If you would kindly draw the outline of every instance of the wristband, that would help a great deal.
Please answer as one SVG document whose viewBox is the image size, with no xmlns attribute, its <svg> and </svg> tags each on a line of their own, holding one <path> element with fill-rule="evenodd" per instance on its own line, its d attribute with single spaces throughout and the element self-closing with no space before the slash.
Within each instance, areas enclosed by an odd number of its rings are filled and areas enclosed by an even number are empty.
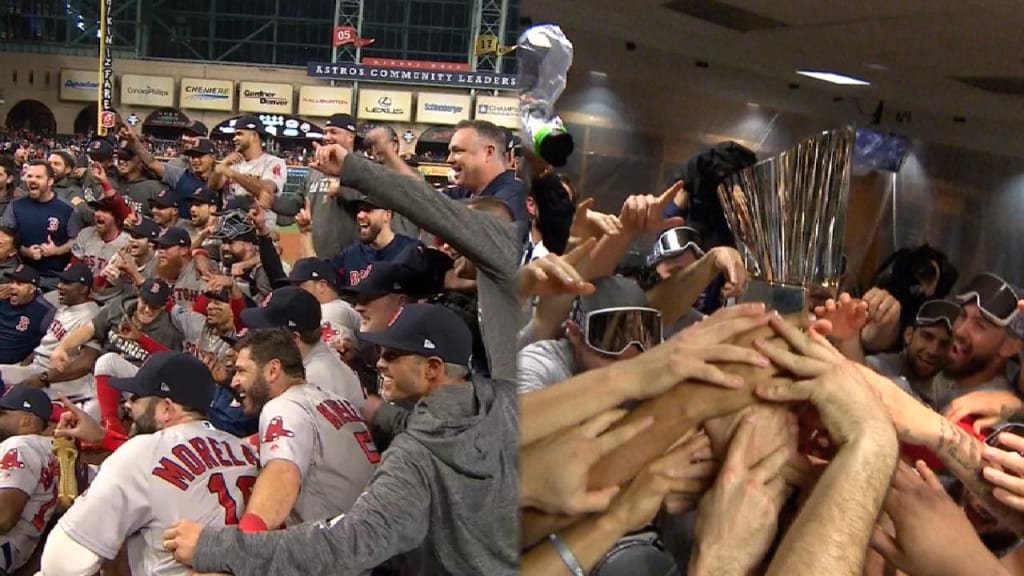
<svg viewBox="0 0 1024 576">
<path fill-rule="evenodd" d="M 268 528 L 264 520 L 258 515 L 251 513 L 245 513 L 240 520 L 238 525 L 240 530 L 244 533 L 255 533 L 268 531 Z"/>
<path fill-rule="evenodd" d="M 548 537 L 551 544 L 555 549 L 563 562 L 571 574 L 575 576 L 587 576 L 574 553 L 568 547 L 565 543 L 556 533 L 552 533 Z"/>
</svg>

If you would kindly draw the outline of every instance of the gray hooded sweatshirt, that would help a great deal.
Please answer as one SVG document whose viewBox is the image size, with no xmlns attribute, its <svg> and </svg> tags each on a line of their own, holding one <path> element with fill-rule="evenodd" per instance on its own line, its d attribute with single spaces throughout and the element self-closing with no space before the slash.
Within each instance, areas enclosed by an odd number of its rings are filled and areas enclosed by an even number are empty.
<svg viewBox="0 0 1024 576">
<path fill-rule="evenodd" d="M 518 418 L 514 385 L 474 377 L 473 382 L 445 386 L 418 402 L 410 416 L 406 431 L 395 438 L 364 491 L 348 513 L 329 520 L 258 534 L 245 534 L 234 528 L 205 528 L 196 547 L 193 568 L 198 572 L 229 572 L 237 576 L 310 574 L 357 575 L 403 553 L 411 566 L 420 575 L 512 575 L 518 573 Z"/>
</svg>

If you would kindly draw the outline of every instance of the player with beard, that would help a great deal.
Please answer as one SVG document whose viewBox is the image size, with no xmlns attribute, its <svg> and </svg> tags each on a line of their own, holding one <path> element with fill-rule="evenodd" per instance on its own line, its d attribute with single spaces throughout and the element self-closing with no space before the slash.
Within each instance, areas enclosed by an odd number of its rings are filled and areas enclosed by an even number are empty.
<svg viewBox="0 0 1024 576">
<path fill-rule="evenodd" d="M 208 279 L 207 284 L 213 288 L 222 288 L 234 283 L 238 283 L 244 295 L 260 304 L 272 291 L 273 287 L 266 270 L 262 263 L 258 246 L 259 239 L 257 229 L 249 215 L 242 211 L 233 209 L 226 212 L 218 218 L 216 230 L 210 236 L 221 241 L 225 259 L 229 258 L 233 263 L 230 270 L 231 276 L 220 276 Z"/>
<path fill-rule="evenodd" d="M 58 198 L 52 189 L 53 173 L 48 163 L 32 160 L 23 179 L 29 195 L 14 200 L 3 215 L 2 224 L 19 232 L 21 239 L 21 254 L 27 264 L 37 269 L 41 276 L 41 285 L 46 289 L 56 289 L 57 274 L 64 269 L 70 260 L 72 240 L 78 231 L 71 220 L 75 208 Z"/>
<path fill-rule="evenodd" d="M 348 512 L 369 480 L 380 457 L 356 408 L 347 400 L 307 383 L 300 352 L 286 329 L 250 331 L 236 346 L 238 353 L 232 387 L 241 401 L 246 415 L 259 415 L 260 474 L 238 528 L 246 532 L 258 532 L 277 527 L 286 521 L 291 526 Z"/>
<path fill-rule="evenodd" d="M 216 252 L 213 246 L 208 246 L 208 242 L 203 239 L 199 241 L 200 246 L 196 246 L 196 240 L 201 231 L 211 227 L 215 219 L 219 202 L 216 194 L 205 186 L 198 186 L 186 200 L 189 213 L 189 220 L 178 222 L 178 226 L 188 231 L 190 236 L 193 240 L 193 247 L 202 247 L 212 254 Z"/>
<path fill-rule="evenodd" d="M 103 303 L 121 294 L 124 288 L 123 284 L 111 284 L 103 275 L 104 269 L 116 258 L 118 253 L 128 245 L 129 237 L 121 228 L 125 216 L 126 206 L 117 204 L 109 198 L 87 203 L 94 212 L 94 224 L 81 230 L 75 239 L 72 248 L 72 262 L 81 262 L 88 266 L 95 281 L 93 288 L 92 298 L 98 302 Z"/>
<path fill-rule="evenodd" d="M 16 364 L 22 362 L 40 342 L 52 320 L 55 310 L 39 294 L 40 277 L 38 272 L 25 265 L 21 265 L 6 274 L 6 278 L 9 282 L 9 297 L 5 300 L 0 300 L 0 364 Z"/>
<path fill-rule="evenodd" d="M 164 351 L 180 351 L 182 347 L 182 334 L 171 322 L 167 310 L 172 289 L 162 280 L 150 279 L 142 285 L 137 296 L 127 295 L 108 302 L 93 320 L 69 334 L 51 354 L 51 366 L 62 371 L 72 359 L 72 352 L 94 340 L 101 346 L 102 353 L 95 365 L 96 393 L 103 427 L 114 434 L 114 438 L 124 439 L 124 430 L 118 410 L 120 402 L 120 394 L 109 386 L 110 377 L 132 377 L 141 365 L 154 353 Z"/>
<path fill-rule="evenodd" d="M 0 300 L 8 298 L 9 290 L 7 287 L 7 282 L 4 278 L 7 272 L 13 271 L 22 262 L 18 256 L 19 246 L 19 236 L 16 231 L 0 225 Z"/>
<path fill-rule="evenodd" d="M 902 388 L 930 406 L 936 407 L 936 400 L 932 395 L 932 382 L 937 373 L 944 368 L 951 343 L 953 327 L 961 313 L 961 307 L 956 303 L 945 300 L 931 300 L 924 303 L 919 310 L 912 325 L 908 326 L 904 332 L 904 348 L 901 352 L 868 356 L 865 362 L 880 373 L 893 379 Z"/>
<path fill-rule="evenodd" d="M 238 509 L 244 507 L 257 476 L 257 457 L 244 441 L 216 428 L 205 418 L 216 386 L 205 366 L 195 358 L 182 353 L 155 354 L 134 377 L 113 379 L 110 384 L 129 398 L 124 404 L 132 416 L 132 437 L 105 460 L 100 471 L 86 493 L 79 497 L 48 537 L 42 559 L 42 573 L 63 576 L 97 573 L 104 559 L 114 559 L 123 545 L 127 548 L 131 573 L 164 576 L 190 574 L 162 548 L 161 535 L 165 528 L 182 517 L 192 517 L 209 526 L 222 526 L 238 523 Z M 75 412 L 62 416 L 59 434 L 95 443 L 103 441 L 103 430 L 85 414 Z M 98 518 L 103 518 L 103 530 L 95 530 Z"/>
<path fill-rule="evenodd" d="M 64 394 L 73 403 L 77 404 L 89 413 L 98 414 L 91 372 L 98 356 L 98 346 L 83 347 L 82 352 L 76 359 L 57 371 L 51 364 L 51 353 L 66 336 L 92 320 L 98 313 L 99 307 L 90 297 L 93 280 L 91 271 L 83 263 L 70 264 L 61 275 L 58 290 L 59 306 L 41 341 L 28 358 L 17 364 L 0 365 L 0 375 L 3 381 L 14 384 L 23 383 L 34 388 L 44 389 L 55 403 L 59 400 L 58 394 Z"/>
<path fill-rule="evenodd" d="M 57 506 L 59 468 L 52 452 L 51 438 L 43 435 L 51 417 L 51 402 L 44 392 L 25 386 L 18 385 L 12 387 L 0 400 L 0 552 L 0 574 L 16 574 L 32 555 Z"/>
<path fill-rule="evenodd" d="M 54 183 L 53 188 L 58 197 L 76 207 L 85 200 L 85 194 L 81 187 L 72 177 L 76 167 L 74 156 L 67 151 L 59 150 L 50 154 L 47 160 L 54 172 Z"/>
<path fill-rule="evenodd" d="M 161 182 L 148 177 L 145 173 L 142 161 L 130 148 L 124 147 L 117 150 L 117 170 L 122 184 L 118 190 L 124 197 L 130 208 L 137 214 L 141 216 L 151 216 L 151 202 L 161 191 L 165 189 Z"/>
<path fill-rule="evenodd" d="M 356 220 L 359 239 L 359 243 L 347 247 L 340 253 L 330 258 L 331 263 L 342 277 L 342 286 L 355 286 L 368 275 L 373 263 L 395 260 L 405 249 L 418 244 L 418 239 L 395 233 L 391 227 L 392 211 L 383 209 L 369 201 L 361 194 L 356 202 Z M 300 238 L 303 257 L 317 257 L 312 241 L 311 222 L 304 210 L 297 219 L 301 233 Z"/>
<path fill-rule="evenodd" d="M 204 289 L 204 283 L 195 261 L 192 256 L 192 242 L 187 232 L 180 228 L 173 227 L 165 230 L 157 241 L 157 253 L 158 263 L 156 269 L 156 276 L 174 286 L 173 297 L 174 303 L 190 308 Z"/>
<path fill-rule="evenodd" d="M 8 206 L 19 194 L 19 185 L 21 181 L 21 176 L 12 159 L 8 156 L 0 155 L 0 217 L 2 217 Z"/>
<path fill-rule="evenodd" d="M 274 204 L 275 197 L 282 193 L 287 177 L 287 167 L 284 160 L 264 151 L 262 139 L 268 135 L 261 121 L 256 116 L 244 115 L 237 119 L 234 126 L 235 132 L 233 140 L 236 150 L 215 167 L 215 172 L 229 180 L 229 196 L 250 196 L 256 199 L 261 207 L 267 211 L 264 216 L 269 227 L 274 228 L 276 221 L 276 215 L 270 211 Z"/>
</svg>

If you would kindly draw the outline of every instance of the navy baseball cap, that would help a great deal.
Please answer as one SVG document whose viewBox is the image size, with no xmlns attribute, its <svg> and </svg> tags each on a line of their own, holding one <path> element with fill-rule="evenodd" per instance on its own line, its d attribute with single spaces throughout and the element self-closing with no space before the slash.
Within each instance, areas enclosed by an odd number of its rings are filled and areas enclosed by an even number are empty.
<svg viewBox="0 0 1024 576">
<path fill-rule="evenodd" d="M 185 229 L 177 227 L 169 227 L 156 240 L 158 248 L 166 248 L 176 246 L 187 247 L 191 247 L 191 238 Z"/>
<path fill-rule="evenodd" d="M 357 284 L 345 287 L 344 291 L 359 297 L 374 299 L 390 294 L 409 294 L 414 291 L 413 287 L 417 281 L 409 269 L 391 262 L 378 262 L 371 265 L 368 275 Z"/>
<path fill-rule="evenodd" d="M 178 200 L 174 194 L 169 190 L 165 188 L 159 191 L 155 196 L 149 199 L 149 203 L 151 207 L 164 208 L 175 208 L 179 206 Z"/>
<path fill-rule="evenodd" d="M 92 271 L 87 265 L 80 263 L 70 263 L 64 270 L 57 275 L 60 280 L 67 283 L 78 283 L 92 287 L 94 278 Z"/>
<path fill-rule="evenodd" d="M 200 138 L 195 145 L 186 149 L 182 153 L 183 155 L 188 156 L 216 155 L 217 151 L 216 147 L 212 141 L 212 140 L 205 138 Z"/>
<path fill-rule="evenodd" d="M 95 198 L 90 196 L 87 200 L 87 206 L 95 211 L 101 210 L 114 215 L 116 211 L 115 203 L 110 199 L 106 197 Z"/>
<path fill-rule="evenodd" d="M 217 197 L 207 186 L 198 186 L 187 199 L 187 202 L 194 204 L 218 205 L 218 201 Z"/>
<path fill-rule="evenodd" d="M 259 329 L 285 327 L 291 330 L 303 332 L 320 327 L 322 315 L 321 307 L 316 298 L 304 290 L 293 286 L 287 286 L 275 290 L 264 299 L 259 308 L 248 308 L 242 311 L 240 317 L 245 326 L 250 329 Z"/>
<path fill-rule="evenodd" d="M 137 156 L 132 150 L 131 148 L 124 144 L 128 143 L 119 143 L 118 147 L 116 150 L 116 155 L 121 159 L 128 160 L 136 158 Z"/>
<path fill-rule="evenodd" d="M 148 217 L 144 217 L 138 222 L 126 227 L 126 231 L 134 238 L 140 239 L 143 238 L 155 243 L 160 236 L 161 229 L 155 221 Z"/>
<path fill-rule="evenodd" d="M 94 137 L 88 144 L 86 150 L 88 158 L 95 161 L 104 161 L 111 160 L 115 154 L 114 146 L 109 139 L 102 137 Z"/>
<path fill-rule="evenodd" d="M 256 132 L 261 135 L 266 135 L 267 133 L 264 124 L 256 116 L 250 115 L 243 115 L 238 117 L 234 125 L 235 130 L 251 130 Z"/>
<path fill-rule="evenodd" d="M 6 277 L 17 282 L 29 283 L 38 287 L 40 282 L 40 277 L 39 272 L 30 266 L 24 264 L 20 264 L 14 269 L 6 272 Z"/>
<path fill-rule="evenodd" d="M 167 302 L 171 295 L 172 289 L 166 282 L 158 279 L 147 279 L 138 290 L 138 294 L 141 299 L 151 306 L 159 308 L 166 306 Z"/>
<path fill-rule="evenodd" d="M 312 280 L 317 281 L 322 280 L 327 281 L 333 288 L 338 289 L 338 273 L 328 261 L 314 257 L 298 259 L 293 265 L 292 269 L 288 277 L 289 282 L 293 284 L 300 284 L 304 282 Z"/>
<path fill-rule="evenodd" d="M 350 132 L 354 134 L 358 134 L 358 128 L 356 120 L 349 114 L 345 114 L 334 114 L 324 124 L 325 127 L 337 127 Z"/>
<path fill-rule="evenodd" d="M 0 399 L 0 410 L 7 411 L 19 411 L 31 413 L 41 419 L 44 423 L 49 422 L 52 412 L 52 403 L 48 395 L 43 390 L 22 384 L 18 384 L 8 388 L 5 394 Z"/>
<path fill-rule="evenodd" d="M 170 399 L 175 403 L 201 412 L 206 413 L 213 401 L 216 385 L 208 368 L 198 359 L 190 354 L 179 352 L 160 352 L 152 355 L 142 366 L 133 378 L 111 378 L 109 382 L 110 386 L 122 392 L 141 397 L 153 397 Z"/>
<path fill-rule="evenodd" d="M 432 304 L 410 304 L 403 307 L 391 321 L 385 331 L 370 333 L 360 332 L 359 337 L 365 341 L 383 348 L 420 356 L 441 358 L 444 362 L 469 367 L 473 344 L 472 334 L 463 320 L 454 312 L 443 306 Z"/>
</svg>

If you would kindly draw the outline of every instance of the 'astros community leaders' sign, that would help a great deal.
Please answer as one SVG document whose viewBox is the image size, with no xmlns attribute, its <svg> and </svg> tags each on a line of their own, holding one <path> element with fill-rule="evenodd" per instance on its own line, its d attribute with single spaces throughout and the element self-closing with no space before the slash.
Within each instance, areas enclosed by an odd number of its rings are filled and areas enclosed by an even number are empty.
<svg viewBox="0 0 1024 576">
<path fill-rule="evenodd" d="M 429 70 L 403 69 L 341 63 L 307 63 L 307 76 L 324 79 L 404 84 L 432 85 L 459 88 L 493 90 L 517 90 L 517 79 L 515 75 L 480 72 L 434 71 Z"/>
</svg>

